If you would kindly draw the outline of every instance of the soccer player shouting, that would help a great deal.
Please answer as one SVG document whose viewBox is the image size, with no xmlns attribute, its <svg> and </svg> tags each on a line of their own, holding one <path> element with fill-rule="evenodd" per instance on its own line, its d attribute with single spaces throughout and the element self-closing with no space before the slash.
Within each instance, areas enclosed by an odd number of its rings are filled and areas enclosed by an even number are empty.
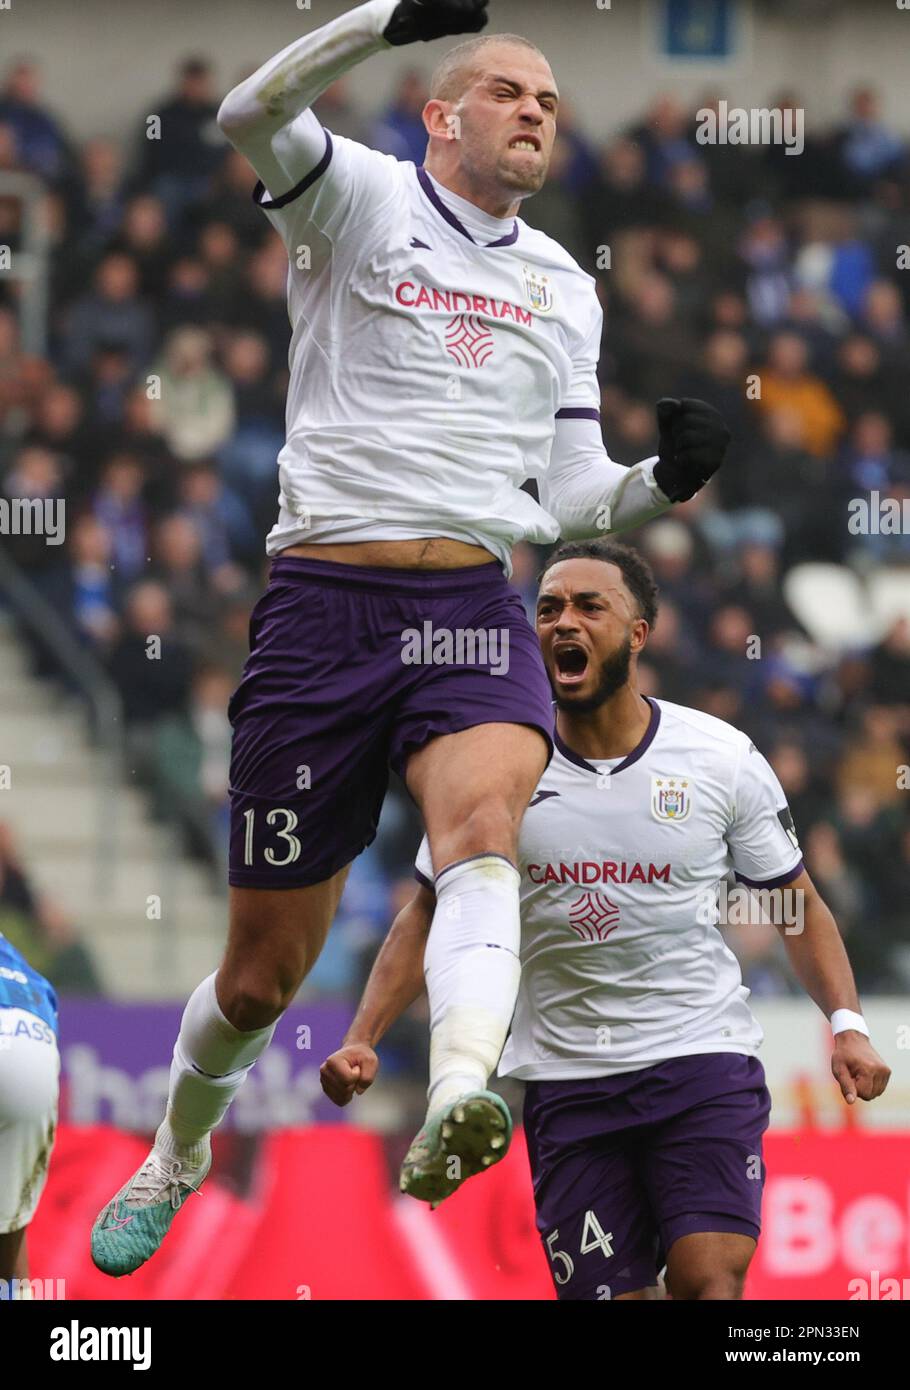
<svg viewBox="0 0 910 1390">
<path fill-rule="evenodd" d="M 737 963 L 716 927 L 718 887 L 731 874 L 775 904 L 791 966 L 835 1033 L 831 1068 L 848 1103 L 881 1095 L 890 1073 L 868 1040 L 849 963 L 834 920 L 805 872 L 785 796 L 771 768 L 746 735 L 716 718 L 639 693 L 636 662 L 656 618 L 657 592 L 647 563 L 627 547 L 596 540 L 566 544 L 552 557 L 542 579 L 537 608 L 538 633 L 556 700 L 556 751 L 524 816 L 519 839 L 522 975 L 515 1014 L 499 1073 L 527 1080 L 524 1114 L 539 1227 L 560 1299 L 646 1298 L 664 1262 L 673 1299 L 738 1299 L 758 1236 L 763 1182 L 762 1139 L 771 1105 L 757 1051 L 762 1040 Z M 418 854 L 419 892 L 396 920 L 376 962 L 346 1044 L 322 1066 L 323 1089 L 340 1105 L 371 1084 L 379 1064 L 372 1046 L 421 989 L 424 944 L 437 903 L 435 861 L 425 839 Z M 427 947 L 427 980 L 432 989 L 435 959 Z M 438 1197 L 447 1194 L 442 1169 Z"/>
<path fill-rule="evenodd" d="M 267 547 L 274 560 L 268 589 L 252 616 L 250 657 L 229 709 L 233 726 L 230 930 L 224 961 L 191 995 L 176 1044 L 167 1112 L 147 1162 L 103 1210 L 93 1230 L 94 1260 L 111 1274 L 128 1273 L 154 1252 L 187 1193 L 199 1186 L 210 1165 L 210 1136 L 321 950 L 353 858 L 373 840 L 390 766 L 403 776 L 423 815 L 437 873 L 438 918 L 430 939 L 432 1034 L 428 1123 L 405 1166 L 405 1189 L 421 1198 L 435 1191 L 434 1169 L 447 1155 L 463 1158 L 465 1175 L 506 1152 L 509 1114 L 486 1086 L 505 1039 L 518 985 L 518 875 L 514 865 L 516 828 L 552 748 L 549 690 L 537 643 L 507 580 L 512 545 L 628 528 L 693 495 L 720 465 L 729 435 L 715 410 L 694 400 L 659 402 L 660 455 L 626 470 L 606 458 L 598 422 L 597 359 L 603 321 L 593 282 L 561 247 L 517 218 L 518 208 L 545 183 L 560 97 L 543 53 L 519 36 L 469 40 L 445 56 L 431 83 L 426 168 L 400 162 L 324 130 L 310 105 L 342 72 L 389 47 L 483 28 L 486 0 L 372 0 L 284 49 L 225 97 L 219 126 L 260 174 L 255 197 L 288 248 L 291 339 L 286 443 L 279 456 L 280 512 Z M 531 476 L 538 481 L 540 505 L 520 487 Z"/>
</svg>

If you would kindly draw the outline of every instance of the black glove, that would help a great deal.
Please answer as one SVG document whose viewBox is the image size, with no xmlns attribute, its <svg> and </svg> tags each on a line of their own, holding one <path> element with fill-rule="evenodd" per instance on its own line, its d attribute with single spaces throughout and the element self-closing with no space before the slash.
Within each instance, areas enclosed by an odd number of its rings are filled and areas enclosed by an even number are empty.
<svg viewBox="0 0 910 1390">
<path fill-rule="evenodd" d="M 418 41 L 429 41 L 446 36 L 480 32 L 488 22 L 487 8 L 488 0 L 400 0 L 382 36 L 392 45 L 399 46 Z"/>
<path fill-rule="evenodd" d="M 692 398 L 661 398 L 656 407 L 659 430 L 658 462 L 654 465 L 654 478 L 661 490 L 673 502 L 688 501 L 721 466 L 731 435 L 719 412 L 708 403 Z"/>
</svg>

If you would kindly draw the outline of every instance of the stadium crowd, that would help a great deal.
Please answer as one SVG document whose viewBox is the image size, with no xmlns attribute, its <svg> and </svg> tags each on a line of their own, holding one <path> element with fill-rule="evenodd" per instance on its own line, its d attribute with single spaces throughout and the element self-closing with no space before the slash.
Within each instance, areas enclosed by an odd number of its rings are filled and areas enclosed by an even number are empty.
<svg viewBox="0 0 910 1390">
<path fill-rule="evenodd" d="M 783 148 L 698 144 L 695 117 L 717 94 L 688 107 L 666 94 L 611 137 L 581 127 L 566 101 L 548 186 L 522 208 L 524 219 L 560 240 L 595 277 L 606 314 L 601 369 L 604 438 L 612 458 L 631 464 L 656 446 L 655 401 L 662 396 L 699 396 L 721 408 L 735 436 L 724 468 L 704 494 L 634 534 L 660 581 L 662 609 L 643 664 L 646 692 L 702 708 L 746 729 L 771 760 L 787 792 L 810 870 L 844 930 L 861 990 L 888 992 L 910 984 L 910 798 L 898 770 L 910 761 L 910 626 L 903 621 L 838 655 L 820 646 L 787 605 L 781 584 L 794 565 L 817 559 L 867 572 L 910 561 L 910 534 L 853 536 L 846 525 L 851 497 L 910 497 L 910 278 L 899 266 L 910 198 L 910 142 L 883 121 L 873 89 L 855 91 L 837 128 L 809 131 L 803 156 L 789 159 Z M 62 548 L 34 536 L 4 537 L 3 544 L 119 687 L 132 757 L 158 813 L 180 819 L 191 849 L 221 871 L 227 827 L 228 700 L 245 660 L 248 616 L 265 579 L 264 536 L 274 522 L 287 375 L 286 250 L 250 197 L 256 176 L 217 131 L 215 74 L 206 58 L 187 58 L 159 103 L 160 139 L 140 114 L 129 137 L 78 142 L 45 100 L 36 63 L 19 59 L 4 76 L 0 101 L 0 171 L 26 171 L 41 181 L 50 255 L 48 347 L 39 357 L 23 347 L 15 277 L 0 277 L 0 488 L 6 497 L 65 498 L 68 526 Z M 375 845 L 356 862 L 325 954 L 306 988 L 349 995 L 409 887 L 419 826 L 406 792 L 393 787 Z M 425 75 L 414 69 L 400 78 L 386 109 L 369 120 L 340 82 L 316 106 L 329 129 L 422 164 Z M 751 989 L 768 994 L 795 992 L 772 928 L 729 932 Z M 513 580 L 531 610 L 542 553 L 520 546 Z M 0 244 L 20 245 L 21 207 L 0 186 Z M 162 660 L 146 659 L 147 634 L 162 636 Z M 775 107 L 800 106 L 797 93 L 772 95 Z M 52 675 L 53 653 L 40 651 L 38 669 Z"/>
</svg>

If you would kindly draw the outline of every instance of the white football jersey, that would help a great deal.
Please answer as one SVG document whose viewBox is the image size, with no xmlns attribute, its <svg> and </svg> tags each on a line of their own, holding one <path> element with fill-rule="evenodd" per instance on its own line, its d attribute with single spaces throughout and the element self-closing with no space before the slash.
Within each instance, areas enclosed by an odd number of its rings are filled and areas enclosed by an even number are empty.
<svg viewBox="0 0 910 1390">
<path fill-rule="evenodd" d="M 499 1072 L 528 1080 L 592 1077 L 640 1069 L 667 1058 L 707 1052 L 755 1053 L 762 1039 L 737 962 L 705 906 L 720 882 L 732 876 L 755 887 L 784 886 L 803 870 L 785 795 L 772 769 L 744 733 L 711 716 L 665 701 L 651 700 L 652 721 L 640 745 L 625 759 L 589 763 L 557 740 L 554 755 L 525 813 L 520 834 L 522 969 L 518 1000 Z M 417 877 L 432 887 L 433 871 L 425 836 L 417 856 Z"/>
<path fill-rule="evenodd" d="M 327 131 L 324 161 L 296 188 L 273 201 L 260 183 L 255 194 L 289 252 L 288 302 L 292 331 L 286 443 L 279 456 L 280 515 L 266 543 L 270 555 L 294 543 L 446 536 L 485 546 L 508 568 L 510 550 L 519 539 L 550 544 L 560 535 L 556 520 L 520 488 L 524 480 L 546 473 L 557 416 L 593 418 L 601 402 L 596 370 L 603 319 L 593 279 L 553 240 L 518 219 L 496 220 L 439 186 L 425 171 Z"/>
</svg>

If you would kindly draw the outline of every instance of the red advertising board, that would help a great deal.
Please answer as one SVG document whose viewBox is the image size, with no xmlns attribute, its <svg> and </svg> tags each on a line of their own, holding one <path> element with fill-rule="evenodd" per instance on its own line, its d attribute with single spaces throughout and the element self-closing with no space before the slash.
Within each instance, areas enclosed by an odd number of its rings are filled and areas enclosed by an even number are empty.
<svg viewBox="0 0 910 1390">
<path fill-rule="evenodd" d="M 250 1193 L 241 1198 L 213 1177 L 198 1198 L 191 1197 L 160 1253 L 131 1279 L 112 1281 L 93 1268 L 87 1242 L 94 1214 L 145 1154 L 145 1142 L 103 1126 L 63 1127 L 53 1155 L 50 1179 L 30 1234 L 33 1278 L 65 1282 L 67 1298 L 513 1300 L 553 1299 L 547 1263 L 536 1232 L 526 1151 L 520 1131 L 506 1160 L 481 1179 L 472 1181 L 437 1211 L 396 1194 L 382 1141 L 377 1135 L 338 1125 L 275 1132 L 264 1139 Z M 747 1284 L 747 1298 L 781 1300 L 910 1299 L 910 1135 L 843 1130 L 772 1133 L 766 1139 L 767 1178 L 762 1236 Z"/>
</svg>

